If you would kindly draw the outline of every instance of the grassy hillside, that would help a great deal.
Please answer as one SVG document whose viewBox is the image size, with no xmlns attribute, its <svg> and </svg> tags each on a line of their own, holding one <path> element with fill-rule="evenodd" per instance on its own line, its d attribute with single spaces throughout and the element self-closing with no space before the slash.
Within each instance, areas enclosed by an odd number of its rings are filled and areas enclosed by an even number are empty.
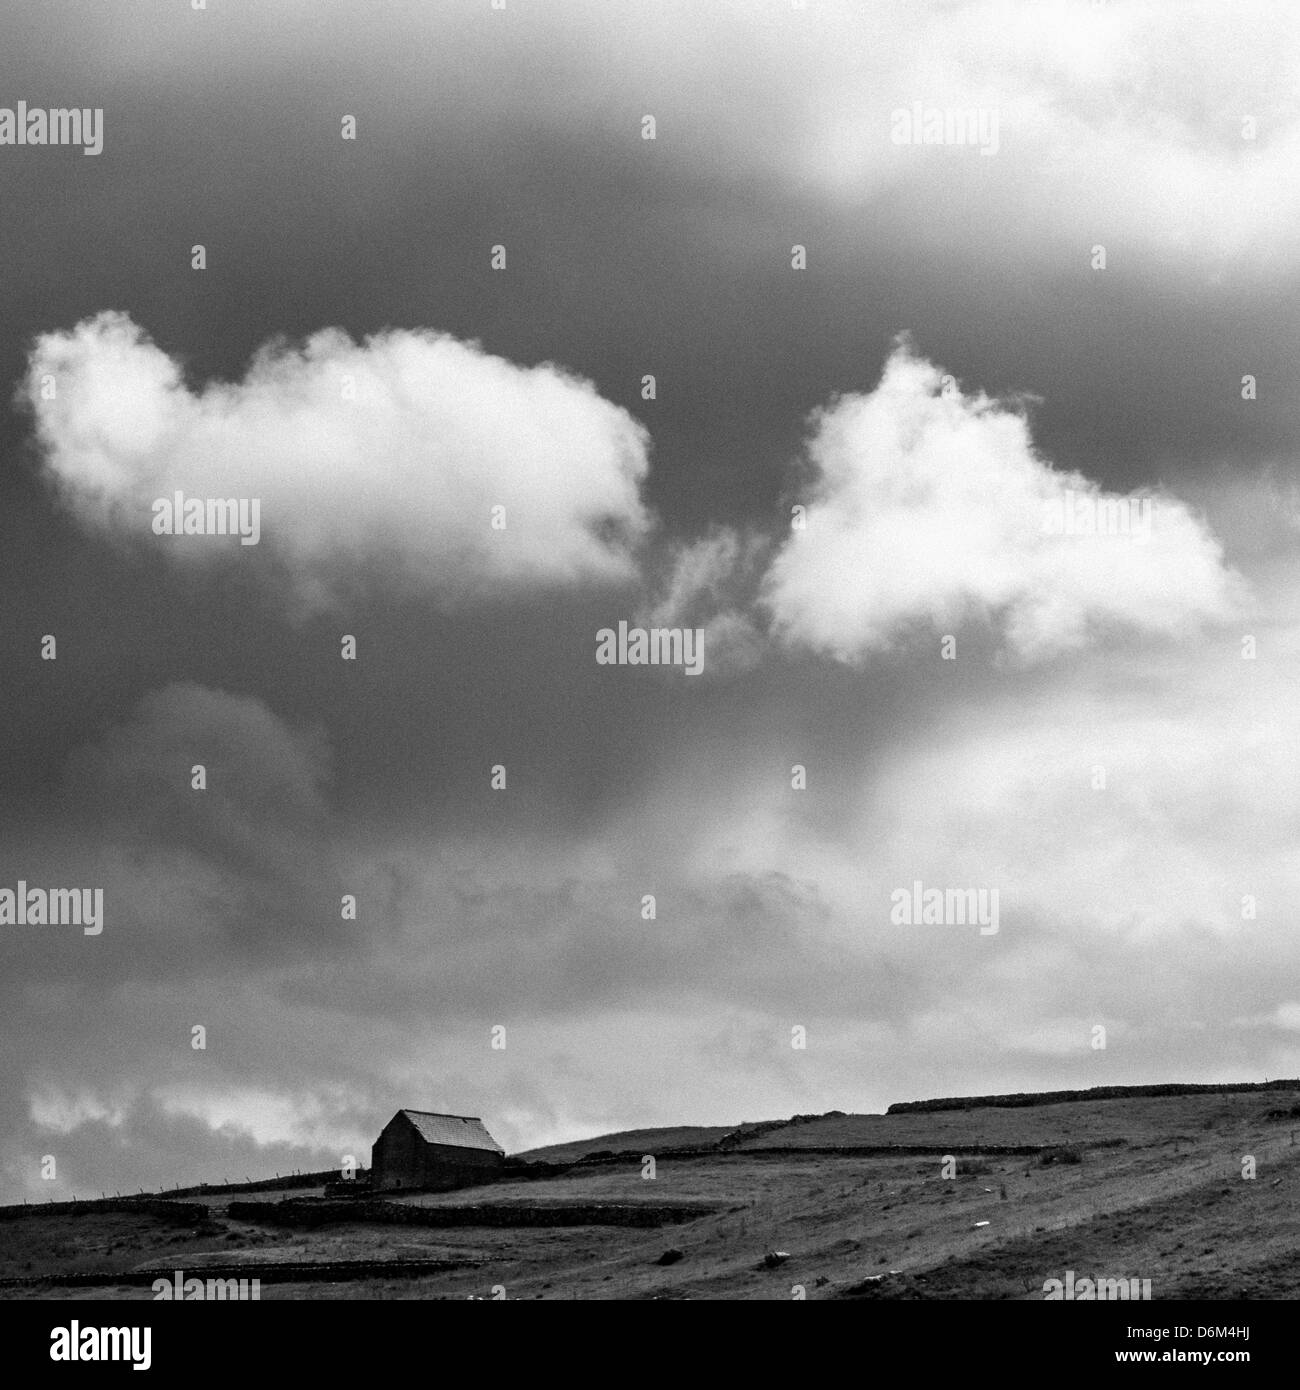
<svg viewBox="0 0 1300 1390">
<path fill-rule="evenodd" d="M 0 1276 L 161 1265 L 196 1271 L 205 1263 L 347 1260 L 445 1260 L 458 1266 L 429 1277 L 387 1278 L 382 1271 L 347 1282 L 267 1283 L 262 1298 L 488 1298 L 500 1286 L 509 1298 L 791 1298 L 800 1286 L 809 1298 L 943 1297 L 1041 1299 L 1045 1280 L 1065 1275 L 1150 1278 L 1155 1299 L 1190 1297 L 1294 1298 L 1300 1296 L 1300 1117 L 1290 1117 L 1291 1096 L 1236 1092 L 874 1115 L 834 1115 L 745 1130 L 732 1148 L 673 1158 L 671 1149 L 717 1142 L 736 1128 L 639 1130 L 545 1151 L 552 1160 L 602 1150 L 627 1153 L 623 1159 L 581 1163 L 545 1180 L 503 1182 L 486 1190 L 403 1196 L 403 1204 L 461 1207 L 486 1202 L 524 1208 L 581 1204 L 704 1204 L 700 1218 L 653 1230 L 621 1226 L 392 1226 L 345 1220 L 309 1231 L 274 1224 L 275 1194 L 264 1194 L 267 1218 L 230 1219 L 228 1199 L 209 1197 L 198 1225 L 182 1229 L 160 1218 L 116 1212 L 23 1216 L 5 1223 L 0 1244 Z M 895 1145 L 943 1148 L 962 1160 L 957 1178 L 943 1178 L 940 1153 L 853 1152 Z M 989 1143 L 1046 1146 L 1031 1155 L 977 1154 Z M 5 1296 L 66 1297 L 64 1289 L 3 1289 Z M 658 1154 L 654 1179 L 643 1179 L 641 1155 Z M 109 1296 L 149 1298 L 149 1289 L 118 1287 Z M 1247 1155 L 1257 1176 L 1242 1177 Z"/>
<path fill-rule="evenodd" d="M 654 1153 L 677 1148 L 710 1147 L 732 1131 L 733 1126 L 678 1126 L 625 1131 L 548 1146 L 523 1153 L 520 1157 L 556 1162 L 572 1162 L 587 1154 L 604 1151 Z"/>
</svg>

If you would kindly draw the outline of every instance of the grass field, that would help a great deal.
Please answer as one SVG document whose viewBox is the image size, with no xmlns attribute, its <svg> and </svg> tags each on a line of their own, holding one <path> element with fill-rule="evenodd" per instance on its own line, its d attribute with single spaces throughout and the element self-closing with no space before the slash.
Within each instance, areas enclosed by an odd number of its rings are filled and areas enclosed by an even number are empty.
<svg viewBox="0 0 1300 1390">
<path fill-rule="evenodd" d="M 31 1214 L 0 1224 L 0 1278 L 161 1266 L 197 1271 L 207 1262 L 454 1259 L 464 1266 L 426 1279 L 371 1277 L 348 1283 L 266 1284 L 261 1298 L 486 1298 L 502 1287 L 507 1298 L 746 1298 L 839 1297 L 1042 1298 L 1044 1280 L 1065 1275 L 1150 1278 L 1153 1297 L 1296 1298 L 1300 1284 L 1300 1119 L 1266 1119 L 1267 1112 L 1297 1097 L 1246 1094 L 1075 1102 L 1028 1108 L 831 1117 L 760 1130 L 731 1151 L 674 1158 L 671 1149 L 712 1144 L 735 1128 L 643 1130 L 540 1151 L 551 1162 L 601 1150 L 626 1153 L 617 1160 L 579 1166 L 545 1181 L 518 1181 L 451 1193 L 404 1195 L 401 1202 L 426 1205 L 702 1202 L 712 1210 L 695 1221 L 654 1229 L 619 1227 L 461 1227 L 449 1229 L 345 1223 L 300 1231 L 230 1219 L 223 1195 L 205 1196 L 210 1220 L 190 1230 L 133 1213 Z M 853 1147 L 942 1144 L 967 1161 L 956 1178 L 942 1177 L 942 1155 L 854 1155 Z M 1038 1156 L 973 1155 L 978 1145 L 1067 1145 L 1078 1161 L 1043 1163 Z M 0 1291 L 5 1297 L 152 1296 L 147 1287 L 70 1290 L 40 1286 Z M 641 1177 L 645 1154 L 657 1154 L 655 1178 Z M 801 1147 L 848 1149 L 833 1154 L 800 1152 Z M 1254 1159 L 1255 1178 L 1242 1177 L 1246 1156 Z M 789 1257 L 764 1265 L 773 1250 Z"/>
</svg>

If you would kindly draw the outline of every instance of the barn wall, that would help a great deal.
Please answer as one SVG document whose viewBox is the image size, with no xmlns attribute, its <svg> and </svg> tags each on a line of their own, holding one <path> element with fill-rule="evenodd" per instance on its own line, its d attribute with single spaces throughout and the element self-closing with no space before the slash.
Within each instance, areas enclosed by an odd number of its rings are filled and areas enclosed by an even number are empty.
<svg viewBox="0 0 1300 1390">
<path fill-rule="evenodd" d="M 421 1165 L 421 1182 L 423 1186 L 443 1190 L 489 1180 L 504 1163 L 503 1156 L 494 1152 L 430 1144 L 424 1144 Z"/>
<path fill-rule="evenodd" d="M 382 1189 L 405 1189 L 421 1187 L 423 1178 L 422 1142 L 410 1122 L 399 1116 L 392 1121 L 379 1136 L 372 1155 L 373 1186 Z"/>
</svg>

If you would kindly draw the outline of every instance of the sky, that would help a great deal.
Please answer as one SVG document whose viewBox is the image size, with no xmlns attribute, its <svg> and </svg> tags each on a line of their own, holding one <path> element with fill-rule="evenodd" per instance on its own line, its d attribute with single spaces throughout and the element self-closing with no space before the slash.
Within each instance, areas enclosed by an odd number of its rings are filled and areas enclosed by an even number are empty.
<svg viewBox="0 0 1300 1390">
<path fill-rule="evenodd" d="M 863 0 L 394 0 L 57 2 L 6 19 L 0 106 L 102 110 L 102 150 L 0 143 L 0 543 L 3 565 L 0 887 L 102 889 L 103 929 L 0 920 L 0 1194 L 29 1201 L 362 1163 L 397 1107 L 479 1115 L 508 1151 L 639 1126 L 739 1122 L 943 1095 L 1300 1075 L 1300 722 L 1300 392 L 1300 10 L 1277 3 L 867 3 Z M 621 625 L 698 633 L 702 669 L 598 662 L 599 632 Z M 257 539 L 156 531 L 175 495 L 258 502 Z M 981 893 L 997 919 L 912 920 L 913 887 Z"/>
</svg>

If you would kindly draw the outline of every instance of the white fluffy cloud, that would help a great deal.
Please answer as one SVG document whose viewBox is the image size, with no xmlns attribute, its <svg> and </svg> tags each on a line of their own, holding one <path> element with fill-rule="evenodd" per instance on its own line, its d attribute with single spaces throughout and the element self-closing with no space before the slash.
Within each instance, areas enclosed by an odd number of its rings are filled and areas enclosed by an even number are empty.
<svg viewBox="0 0 1300 1390">
<path fill-rule="evenodd" d="M 875 391 L 841 397 L 816 415 L 809 453 L 816 472 L 804 531 L 793 531 L 766 575 L 762 592 L 776 632 L 792 645 L 809 647 L 850 662 L 890 645 L 921 625 L 951 633 L 964 621 L 987 619 L 1002 623 L 1010 650 L 1023 659 L 1036 661 L 1082 645 L 1099 630 L 1116 626 L 1162 636 L 1183 636 L 1202 622 L 1226 619 L 1233 612 L 1241 581 L 1223 565 L 1219 543 L 1185 505 L 1170 497 L 1109 499 L 1083 475 L 1056 471 L 1036 455 L 1024 414 L 981 394 L 964 395 L 934 367 L 904 345 L 895 350 Z M 1128 534 L 1068 534 L 1105 502 L 1127 517 Z"/>
<path fill-rule="evenodd" d="M 69 331 L 44 334 L 32 350 L 26 386 L 47 471 L 82 522 L 184 558 L 248 558 L 229 538 L 154 536 L 151 504 L 180 490 L 187 496 L 260 499 L 262 542 L 287 569 L 299 598 L 322 604 L 374 576 L 449 600 L 468 590 L 620 579 L 633 573 L 631 552 L 650 524 L 638 491 L 648 466 L 646 432 L 627 412 L 601 398 L 591 385 L 550 364 L 525 369 L 446 335 L 425 331 L 386 330 L 356 345 L 340 330 L 322 330 L 297 348 L 272 343 L 258 352 L 242 382 L 189 388 L 178 365 L 123 313 L 104 312 Z M 495 506 L 505 507 L 505 529 L 490 525 Z"/>
<path fill-rule="evenodd" d="M 1300 254 L 1300 186 L 1289 174 L 1300 152 L 1300 121 L 1292 95 L 1300 56 L 1300 13 L 1267 0 L 1198 0 L 1183 7 L 1175 24 L 1163 0 L 1098 5 L 1086 0 L 973 0 L 956 4 L 885 3 L 871 7 L 847 1 L 829 6 L 825 21 L 790 37 L 801 60 L 819 63 L 824 74 L 802 127 L 804 169 L 815 186 L 849 203 L 870 199 L 886 186 L 913 190 L 910 219 L 917 235 L 952 236 L 953 224 L 933 214 L 962 187 L 962 228 L 974 251 L 1002 258 L 1014 242 L 1017 260 L 1067 257 L 1081 268 L 1094 241 L 1126 256 L 1135 249 L 1159 253 L 1146 263 L 1164 275 L 1189 266 L 1215 274 L 1229 266 L 1246 275 L 1280 263 L 1293 265 Z M 996 158 L 969 158 L 973 151 L 890 143 L 890 112 L 914 105 L 940 110 L 978 108 L 997 115 Z"/>
</svg>

